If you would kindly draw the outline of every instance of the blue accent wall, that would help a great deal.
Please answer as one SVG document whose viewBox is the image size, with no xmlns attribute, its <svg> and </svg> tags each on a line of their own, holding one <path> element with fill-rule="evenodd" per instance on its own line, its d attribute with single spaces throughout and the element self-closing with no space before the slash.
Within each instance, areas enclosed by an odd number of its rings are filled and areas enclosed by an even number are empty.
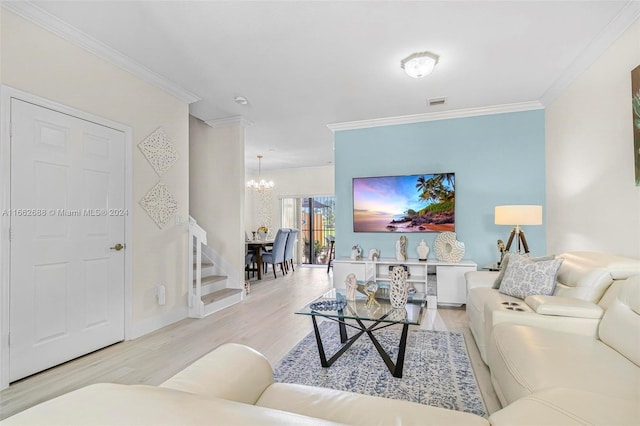
<svg viewBox="0 0 640 426">
<path fill-rule="evenodd" d="M 524 204 L 542 205 L 545 215 L 545 134 L 543 110 L 509 113 L 352 130 L 338 131 L 335 136 L 336 253 L 336 257 L 349 257 L 352 245 L 360 244 L 366 257 L 371 248 L 381 249 L 381 257 L 395 257 L 395 243 L 402 234 L 408 238 L 407 253 L 410 258 L 417 258 L 415 248 L 423 238 L 430 248 L 429 258 L 433 258 L 433 240 L 439 233 L 353 233 L 353 220 L 352 177 L 422 174 L 448 172 L 455 172 L 455 230 L 458 240 L 464 242 L 466 247 L 465 259 L 475 260 L 480 267 L 497 261 L 496 241 L 502 238 L 506 243 L 512 227 L 494 225 L 494 209 L 495 205 Z M 523 226 L 533 256 L 546 254 L 545 226 Z"/>
</svg>

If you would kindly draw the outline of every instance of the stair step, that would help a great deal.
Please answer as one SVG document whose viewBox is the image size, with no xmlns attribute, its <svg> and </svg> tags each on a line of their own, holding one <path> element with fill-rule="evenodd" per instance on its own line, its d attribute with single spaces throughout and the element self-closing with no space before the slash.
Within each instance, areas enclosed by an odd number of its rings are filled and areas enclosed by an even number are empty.
<svg viewBox="0 0 640 426">
<path fill-rule="evenodd" d="M 214 265 L 213 263 L 205 262 L 201 262 L 201 264 L 200 264 L 202 269 L 210 267 L 213 267 Z M 193 269 L 196 270 L 197 265 L 195 262 L 193 265 Z"/>
<path fill-rule="evenodd" d="M 201 277 L 201 285 L 210 284 L 224 280 L 228 278 L 227 276 L 217 275 L 210 275 L 212 276 Z M 195 280 L 194 281 L 193 285 L 195 286 L 196 285 Z"/>
<path fill-rule="evenodd" d="M 242 292 L 241 289 L 230 288 L 226 288 L 209 294 L 202 297 L 202 300 L 205 305 L 209 304 L 237 294 Z"/>
</svg>

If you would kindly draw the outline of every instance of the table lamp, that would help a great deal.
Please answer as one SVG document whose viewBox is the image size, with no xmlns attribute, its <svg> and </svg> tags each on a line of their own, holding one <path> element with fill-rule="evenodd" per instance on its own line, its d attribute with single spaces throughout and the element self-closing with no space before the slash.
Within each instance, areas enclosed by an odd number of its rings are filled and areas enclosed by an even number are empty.
<svg viewBox="0 0 640 426">
<path fill-rule="evenodd" d="M 515 237 L 517 240 L 517 253 L 521 254 L 521 245 L 524 250 L 525 255 L 529 253 L 529 248 L 523 231 L 521 225 L 542 225 L 542 206 L 536 205 L 505 205 L 505 206 L 495 206 L 495 225 L 511 225 L 515 227 L 512 230 L 506 246 L 505 251 L 509 251 Z"/>
</svg>

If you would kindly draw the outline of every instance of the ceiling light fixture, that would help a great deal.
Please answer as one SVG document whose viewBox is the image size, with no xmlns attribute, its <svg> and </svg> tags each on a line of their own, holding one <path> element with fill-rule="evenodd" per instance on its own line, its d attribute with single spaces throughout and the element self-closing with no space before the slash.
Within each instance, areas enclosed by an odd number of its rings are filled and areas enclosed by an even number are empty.
<svg viewBox="0 0 640 426">
<path fill-rule="evenodd" d="M 248 99 L 242 96 L 235 96 L 234 99 L 235 102 L 240 105 L 247 105 L 248 103 Z"/>
<path fill-rule="evenodd" d="M 412 54 L 401 61 L 401 68 L 403 68 L 406 74 L 414 78 L 421 78 L 430 74 L 433 70 L 439 59 L 439 56 L 429 52 L 420 52 Z"/>
<path fill-rule="evenodd" d="M 269 190 L 274 187 L 274 181 L 267 181 L 261 178 L 261 161 L 263 157 L 262 155 L 257 155 L 259 162 L 259 168 L 258 181 L 252 179 L 246 183 L 247 188 L 251 189 L 257 192 L 262 192 L 266 190 Z"/>
</svg>

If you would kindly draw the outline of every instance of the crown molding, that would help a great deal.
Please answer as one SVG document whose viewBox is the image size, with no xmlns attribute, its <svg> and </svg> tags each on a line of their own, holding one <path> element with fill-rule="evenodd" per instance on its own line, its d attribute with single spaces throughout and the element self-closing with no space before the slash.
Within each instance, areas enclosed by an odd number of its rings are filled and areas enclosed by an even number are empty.
<svg viewBox="0 0 640 426">
<path fill-rule="evenodd" d="M 338 131 L 377 127 L 386 126 L 408 124 L 431 121 L 479 116 L 497 114 L 527 111 L 541 109 L 545 108 L 540 102 L 536 101 L 519 103 L 498 105 L 439 112 L 427 113 L 395 117 L 384 118 L 365 120 L 328 124 L 327 127 L 334 132 Z"/>
<path fill-rule="evenodd" d="M 240 126 L 246 128 L 253 126 L 254 122 L 245 118 L 242 116 L 234 116 L 218 119 L 205 120 L 204 122 L 211 127 L 216 128 L 226 127 L 231 126 Z"/>
<path fill-rule="evenodd" d="M 547 90 L 542 96 L 540 100 L 544 106 L 548 106 L 559 96 L 607 50 L 624 32 L 640 18 L 640 1 L 634 0 L 630 0 L 620 11 L 581 53 L 576 58 L 570 65 L 561 75 Z"/>
<path fill-rule="evenodd" d="M 201 98 L 193 93 L 186 90 L 164 77 L 147 68 L 128 57 L 88 35 L 28 1 L 20 1 L 18 2 L 3 2 L 0 6 L 7 9 L 85 50 L 134 75 L 154 86 L 159 88 L 181 100 L 189 104 L 200 100 Z"/>
</svg>

